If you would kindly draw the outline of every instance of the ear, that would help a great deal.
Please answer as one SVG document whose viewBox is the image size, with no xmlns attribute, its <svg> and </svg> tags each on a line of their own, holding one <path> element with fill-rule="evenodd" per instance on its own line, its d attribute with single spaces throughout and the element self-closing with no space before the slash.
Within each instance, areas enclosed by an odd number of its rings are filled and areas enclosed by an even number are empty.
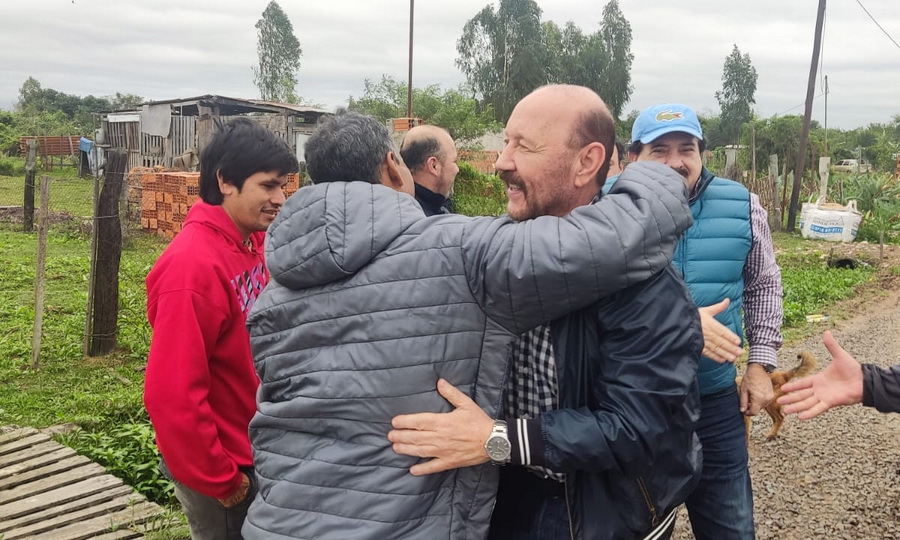
<svg viewBox="0 0 900 540">
<path fill-rule="evenodd" d="M 222 176 L 221 171 L 217 170 L 216 174 L 218 186 L 220 193 L 224 196 L 228 196 L 232 195 L 236 191 L 236 187 L 232 184 L 226 182 Z"/>
<path fill-rule="evenodd" d="M 381 171 L 381 179 L 380 183 L 397 191 L 404 191 L 404 179 L 400 171 L 400 166 L 396 157 L 393 151 L 388 151 L 382 164 Z"/>
<path fill-rule="evenodd" d="M 605 162 L 607 157 L 607 152 L 605 146 L 598 142 L 593 142 L 584 147 L 579 153 L 578 162 L 576 165 L 576 175 L 575 182 L 577 187 L 583 187 L 591 183 L 595 182 L 597 174 Z"/>
<path fill-rule="evenodd" d="M 637 161 L 639 156 L 636 152 L 628 151 L 628 154 L 629 162 L 635 162 Z"/>
<path fill-rule="evenodd" d="M 436 176 L 438 173 L 438 168 L 439 162 L 437 158 L 432 156 L 427 158 L 426 162 L 427 170 Z"/>
</svg>

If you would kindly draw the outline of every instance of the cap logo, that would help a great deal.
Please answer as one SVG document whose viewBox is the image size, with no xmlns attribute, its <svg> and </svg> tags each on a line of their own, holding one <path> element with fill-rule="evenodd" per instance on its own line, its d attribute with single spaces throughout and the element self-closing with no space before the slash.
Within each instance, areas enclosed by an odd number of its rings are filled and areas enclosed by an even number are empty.
<svg viewBox="0 0 900 540">
<path fill-rule="evenodd" d="M 683 112 L 677 112 L 670 110 L 666 110 L 658 113 L 655 118 L 657 122 L 669 122 L 678 119 L 683 119 L 684 117 Z"/>
</svg>

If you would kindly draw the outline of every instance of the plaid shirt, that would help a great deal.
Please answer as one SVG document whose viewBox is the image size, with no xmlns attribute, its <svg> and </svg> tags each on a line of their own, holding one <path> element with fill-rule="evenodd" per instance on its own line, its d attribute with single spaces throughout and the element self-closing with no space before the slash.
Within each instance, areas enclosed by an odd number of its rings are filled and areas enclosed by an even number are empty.
<svg viewBox="0 0 900 540">
<path fill-rule="evenodd" d="M 556 366 L 549 325 L 542 325 L 523 334 L 514 343 L 511 349 L 510 358 L 512 366 L 512 374 L 508 382 L 505 414 L 506 418 L 536 418 L 541 414 L 558 408 L 558 392 Z M 566 476 L 543 467 L 527 465 L 527 467 L 540 476 L 550 478 L 562 482 Z"/>
</svg>

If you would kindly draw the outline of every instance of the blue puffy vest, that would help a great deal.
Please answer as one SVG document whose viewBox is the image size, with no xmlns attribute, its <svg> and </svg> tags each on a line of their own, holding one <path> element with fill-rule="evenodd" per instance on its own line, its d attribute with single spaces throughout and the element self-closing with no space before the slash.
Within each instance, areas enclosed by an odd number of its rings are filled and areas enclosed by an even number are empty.
<svg viewBox="0 0 900 540">
<path fill-rule="evenodd" d="M 743 340 L 742 306 L 744 285 L 742 272 L 752 244 L 749 191 L 739 183 L 714 176 L 704 168 L 701 176 L 699 194 L 690 204 L 694 220 L 694 224 L 681 239 L 676 249 L 673 264 L 682 274 L 697 307 L 707 306 L 718 302 L 727 297 L 731 300 L 728 308 L 717 316 L 717 320 L 728 327 Z M 735 385 L 736 369 L 732 363 L 719 364 L 703 356 L 699 362 L 698 380 L 701 395 L 708 395 Z"/>
</svg>

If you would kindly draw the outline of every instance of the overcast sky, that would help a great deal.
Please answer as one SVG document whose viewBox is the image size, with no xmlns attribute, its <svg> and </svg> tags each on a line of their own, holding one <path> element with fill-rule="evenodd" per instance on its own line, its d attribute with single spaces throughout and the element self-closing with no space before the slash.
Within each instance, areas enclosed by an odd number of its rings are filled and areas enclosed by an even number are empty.
<svg viewBox="0 0 900 540">
<path fill-rule="evenodd" d="M 128 93 L 159 100 L 208 94 L 258 98 L 251 69 L 257 62 L 255 26 L 269 0 L 35 0 L 31 2 L 4 1 L 0 17 L 0 108 L 13 108 L 21 85 L 31 75 L 45 87 L 76 95 Z M 721 88 L 722 66 L 734 43 L 749 56 L 759 75 L 755 109 L 763 116 L 803 113 L 818 0 L 756 0 L 751 2 L 620 0 L 620 7 L 633 28 L 633 93 L 626 112 L 666 101 L 682 101 L 707 114 L 719 112 L 714 93 Z M 405 82 L 407 74 L 409 0 L 281 0 L 303 49 L 297 94 L 331 109 L 362 93 L 364 78 L 378 80 L 385 73 Z M 822 61 L 829 85 L 827 120 L 829 127 L 853 128 L 873 122 L 885 122 L 900 111 L 900 49 L 873 23 L 856 0 L 832 0 L 828 3 Z M 466 21 L 487 4 L 486 0 L 420 0 L 416 4 L 413 86 L 438 83 L 445 87 L 456 87 L 464 78 L 455 65 L 456 42 Z M 596 31 L 604 3 L 579 0 L 539 0 L 544 17 L 561 25 L 571 19 L 586 32 Z M 895 41 L 900 42 L 900 0 L 859 0 Z M 825 121 L 825 96 L 816 98 L 813 119 Z M 821 80 L 817 77 L 816 95 L 822 94 Z"/>
</svg>

